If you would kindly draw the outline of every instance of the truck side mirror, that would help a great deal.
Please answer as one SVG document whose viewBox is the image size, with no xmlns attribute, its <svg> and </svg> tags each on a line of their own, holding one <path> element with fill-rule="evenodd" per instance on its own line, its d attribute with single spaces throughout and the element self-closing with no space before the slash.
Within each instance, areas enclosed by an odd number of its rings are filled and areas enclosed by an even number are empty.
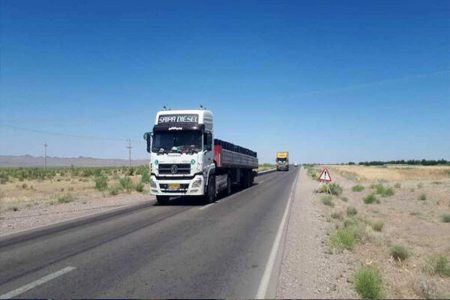
<svg viewBox="0 0 450 300">
<path fill-rule="evenodd" d="M 146 140 L 147 146 L 147 152 L 150 153 L 151 151 L 150 147 L 151 143 L 151 133 L 147 132 L 143 135 L 144 140 Z"/>
</svg>

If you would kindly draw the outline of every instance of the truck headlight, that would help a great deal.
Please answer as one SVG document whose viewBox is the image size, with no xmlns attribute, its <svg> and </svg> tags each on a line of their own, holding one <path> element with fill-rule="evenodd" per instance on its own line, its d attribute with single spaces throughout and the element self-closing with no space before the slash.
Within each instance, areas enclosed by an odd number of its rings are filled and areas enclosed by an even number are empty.
<svg viewBox="0 0 450 300">
<path fill-rule="evenodd" d="M 156 182 L 154 181 L 152 177 L 150 179 L 150 187 L 153 188 L 157 188 Z"/>
<path fill-rule="evenodd" d="M 202 179 L 201 178 L 197 178 L 197 180 L 196 178 L 192 184 L 192 188 L 198 188 L 200 187 L 202 183 Z"/>
</svg>

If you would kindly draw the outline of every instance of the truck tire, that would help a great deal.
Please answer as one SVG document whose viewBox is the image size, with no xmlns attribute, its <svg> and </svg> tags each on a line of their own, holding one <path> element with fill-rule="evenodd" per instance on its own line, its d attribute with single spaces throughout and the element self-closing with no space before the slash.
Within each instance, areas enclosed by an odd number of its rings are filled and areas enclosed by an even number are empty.
<svg viewBox="0 0 450 300">
<path fill-rule="evenodd" d="M 210 176 L 208 182 L 207 191 L 204 197 L 204 203 L 207 204 L 212 203 L 215 201 L 216 197 L 216 193 L 215 180 L 214 176 Z"/>
<path fill-rule="evenodd" d="M 251 187 L 253 184 L 253 178 L 252 171 L 248 171 L 247 174 L 247 188 Z"/>
<path fill-rule="evenodd" d="M 166 205 L 169 201 L 170 197 L 169 199 L 169 196 L 156 196 L 157 203 L 161 205 Z"/>
<path fill-rule="evenodd" d="M 250 172 L 250 181 L 249 185 L 250 187 L 253 186 L 255 177 L 255 172 L 251 171 Z"/>
<path fill-rule="evenodd" d="M 226 196 L 228 196 L 232 194 L 232 185 L 230 176 L 227 176 L 227 187 L 225 192 L 226 194 Z"/>
<path fill-rule="evenodd" d="M 250 187 L 250 176 L 251 176 L 249 171 L 248 170 L 244 170 L 246 171 L 243 171 L 243 176 L 241 178 L 241 185 L 242 189 L 246 189 L 246 188 Z"/>
</svg>

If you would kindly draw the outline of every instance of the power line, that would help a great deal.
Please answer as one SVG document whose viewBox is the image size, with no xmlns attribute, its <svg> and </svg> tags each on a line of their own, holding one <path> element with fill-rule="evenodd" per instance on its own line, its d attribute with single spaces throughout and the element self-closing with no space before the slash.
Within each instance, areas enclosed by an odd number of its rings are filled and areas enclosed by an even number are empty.
<svg viewBox="0 0 450 300">
<path fill-rule="evenodd" d="M 131 168 L 131 150 L 132 148 L 131 143 L 131 139 L 129 139 L 128 142 L 129 143 L 127 147 L 125 148 L 128 148 L 129 152 L 129 165 Z"/>
<path fill-rule="evenodd" d="M 95 140 L 116 141 L 123 141 L 127 140 L 135 142 L 138 140 L 131 139 L 119 138 L 101 137 L 97 136 L 81 135 L 70 134 L 58 132 L 49 131 L 20 127 L 8 124 L 0 124 L 0 127 L 2 127 L 11 129 L 24 131 L 42 134 L 58 136 L 62 136 L 76 138 L 88 139 Z"/>
<path fill-rule="evenodd" d="M 47 166 L 47 148 L 48 146 L 46 142 L 44 144 L 44 167 L 46 170 Z"/>
</svg>

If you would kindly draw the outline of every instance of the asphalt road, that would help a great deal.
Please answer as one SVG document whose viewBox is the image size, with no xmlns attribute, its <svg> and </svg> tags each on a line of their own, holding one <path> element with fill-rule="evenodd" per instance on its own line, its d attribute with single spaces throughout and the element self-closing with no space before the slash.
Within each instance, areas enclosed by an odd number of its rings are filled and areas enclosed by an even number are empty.
<svg viewBox="0 0 450 300">
<path fill-rule="evenodd" d="M 276 237 L 285 212 L 298 169 L 293 167 L 290 172 L 276 172 L 259 177 L 253 187 L 221 199 L 209 206 L 193 205 L 180 198 L 167 206 L 152 205 L 96 222 L 78 226 L 37 238 L 0 247 L 0 295 L 22 298 L 178 298 L 255 298 L 264 276 Z"/>
</svg>

